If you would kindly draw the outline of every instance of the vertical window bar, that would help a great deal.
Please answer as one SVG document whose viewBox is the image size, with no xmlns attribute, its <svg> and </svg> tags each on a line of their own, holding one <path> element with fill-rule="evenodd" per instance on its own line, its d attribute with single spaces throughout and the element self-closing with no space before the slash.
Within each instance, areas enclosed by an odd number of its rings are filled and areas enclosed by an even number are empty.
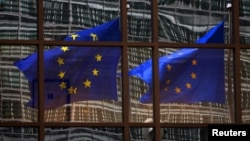
<svg viewBox="0 0 250 141">
<path fill-rule="evenodd" d="M 151 11 L 151 17 L 152 33 L 153 51 L 153 90 L 153 98 L 154 123 L 154 131 L 155 135 L 154 137 L 156 141 L 160 141 L 160 106 L 159 82 L 159 77 L 158 72 L 159 74 L 158 60 L 159 56 L 158 37 L 159 36 L 158 29 L 158 1 L 156 0 L 152 0 L 151 3 L 152 6 Z"/>
<path fill-rule="evenodd" d="M 241 99 L 241 79 L 240 68 L 241 70 L 240 61 L 240 43 L 239 26 L 239 5 L 240 1 L 237 1 L 233 0 L 232 3 L 232 18 L 233 16 L 232 23 L 233 28 L 232 33 L 232 39 L 235 46 L 234 53 L 234 73 L 235 79 L 234 83 L 235 87 L 235 105 L 234 103 L 235 109 L 235 119 L 234 123 L 242 123 L 242 116 Z"/>
<path fill-rule="evenodd" d="M 44 92 L 44 78 L 43 80 L 44 74 L 44 58 L 43 53 L 44 47 L 43 49 L 44 44 L 43 31 L 43 10 L 43 0 L 37 0 L 37 32 L 38 46 L 38 90 L 39 94 L 38 97 L 39 101 L 38 106 L 38 113 L 39 133 L 38 138 L 39 136 L 39 141 L 44 141 L 44 135 L 45 137 L 44 130 L 44 96 L 43 98 Z"/>
<path fill-rule="evenodd" d="M 122 98 L 123 120 L 123 140 L 126 141 L 130 140 L 129 125 L 130 113 L 129 111 L 130 107 L 129 99 L 130 95 L 129 97 L 128 85 L 129 87 L 128 78 L 128 56 L 127 37 L 127 0 L 120 0 L 120 7 L 121 11 L 120 18 L 120 24 L 122 36 L 122 75 Z"/>
</svg>

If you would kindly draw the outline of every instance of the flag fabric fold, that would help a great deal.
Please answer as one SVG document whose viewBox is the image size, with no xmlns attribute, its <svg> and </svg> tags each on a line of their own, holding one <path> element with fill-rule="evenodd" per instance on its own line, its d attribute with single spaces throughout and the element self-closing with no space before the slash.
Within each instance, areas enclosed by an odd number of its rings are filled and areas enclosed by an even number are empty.
<svg viewBox="0 0 250 141">
<path fill-rule="evenodd" d="M 88 100 L 117 100 L 117 88 L 116 81 L 117 67 L 121 52 L 121 47 L 89 47 L 63 46 L 59 46 L 44 52 L 44 81 L 45 87 L 44 92 L 44 101 L 45 109 L 50 109 L 74 102 Z M 121 39 L 119 18 L 118 18 L 92 28 L 80 31 L 68 36 L 63 40 L 67 41 L 108 41 L 120 41 Z M 23 73 L 30 83 L 31 99 L 27 105 L 31 107 L 37 108 L 38 104 L 38 87 L 37 52 L 23 59 L 14 62 L 14 65 L 18 67 Z"/>
<path fill-rule="evenodd" d="M 206 102 L 225 103 L 225 83 L 224 79 L 225 75 L 224 68 L 224 49 L 207 49 L 187 48 L 183 48 L 167 56 L 160 57 L 159 60 L 160 99 L 160 103 L 189 103 Z M 129 76 L 135 76 L 141 79 L 149 86 L 149 90 L 141 97 L 139 101 L 143 103 L 149 103 L 153 102 L 153 90 L 152 85 L 153 79 L 152 70 L 153 72 L 152 63 L 152 59 L 150 59 L 129 71 Z M 224 43 L 224 21 L 222 21 L 214 27 L 209 30 L 205 35 L 198 39 L 195 43 L 199 44 L 214 43 Z"/>
</svg>

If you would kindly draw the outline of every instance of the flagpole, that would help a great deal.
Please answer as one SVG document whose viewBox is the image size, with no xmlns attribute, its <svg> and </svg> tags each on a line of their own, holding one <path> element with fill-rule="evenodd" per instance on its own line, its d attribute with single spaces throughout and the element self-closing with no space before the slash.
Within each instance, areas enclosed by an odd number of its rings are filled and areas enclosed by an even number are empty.
<svg viewBox="0 0 250 141">
<path fill-rule="evenodd" d="M 232 50 L 228 49 L 227 56 L 227 71 L 228 87 L 228 99 L 229 111 L 231 123 L 232 122 L 236 121 L 235 120 L 234 109 L 235 111 L 234 106 L 234 98 L 232 90 L 231 72 L 230 67 L 231 69 L 231 62 Z M 231 27 L 232 21 L 232 10 L 231 12 L 232 4 L 230 3 L 228 3 L 226 8 L 228 9 L 229 13 L 228 19 L 229 27 L 229 32 L 228 37 L 229 43 L 232 43 L 232 25 Z"/>
</svg>

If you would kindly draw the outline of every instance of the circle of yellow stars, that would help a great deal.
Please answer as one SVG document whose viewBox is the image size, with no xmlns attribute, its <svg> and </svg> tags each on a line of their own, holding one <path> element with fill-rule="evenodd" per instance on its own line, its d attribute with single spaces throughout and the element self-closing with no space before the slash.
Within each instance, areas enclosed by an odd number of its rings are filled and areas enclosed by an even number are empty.
<svg viewBox="0 0 250 141">
<path fill-rule="evenodd" d="M 77 87 L 70 86 L 67 90 L 69 94 L 76 94 L 77 92 Z M 82 83 L 85 88 L 90 88 L 91 86 L 91 81 L 88 79 L 87 79 Z M 60 57 L 58 57 L 56 61 L 57 61 L 58 65 L 61 66 L 65 64 L 64 59 Z M 63 81 L 59 84 L 60 89 L 62 90 L 67 88 L 67 83 Z M 66 73 L 67 72 L 61 71 L 58 73 L 58 77 L 61 79 L 63 79 L 65 77 Z M 98 40 L 98 36 L 96 34 L 92 33 L 90 35 L 93 41 L 97 41 Z M 98 53 L 95 57 L 95 59 L 97 62 L 101 62 L 102 60 L 102 56 L 99 54 Z M 99 70 L 95 68 L 92 71 L 93 76 L 98 76 L 99 74 Z M 63 46 L 59 49 L 62 50 L 64 52 L 70 51 L 69 50 L 68 46 Z M 72 34 L 71 36 L 72 40 L 76 40 L 77 36 L 78 37 L 80 36 L 77 34 Z"/>
<path fill-rule="evenodd" d="M 168 91 L 169 90 L 168 87 L 171 83 L 171 79 L 167 79 L 165 83 L 166 85 L 163 89 L 164 91 Z M 176 86 L 174 90 L 176 93 L 176 94 L 180 94 L 182 91 L 182 89 L 180 87 Z M 190 75 L 191 79 L 197 79 L 197 73 L 193 72 L 192 71 Z M 192 84 L 190 82 L 186 82 L 185 85 L 186 88 L 188 89 L 192 89 Z M 198 63 L 199 62 L 195 59 L 194 58 L 191 62 L 192 66 L 196 66 Z M 166 70 L 169 71 L 173 70 L 172 69 L 172 66 L 169 64 L 166 65 Z"/>
</svg>

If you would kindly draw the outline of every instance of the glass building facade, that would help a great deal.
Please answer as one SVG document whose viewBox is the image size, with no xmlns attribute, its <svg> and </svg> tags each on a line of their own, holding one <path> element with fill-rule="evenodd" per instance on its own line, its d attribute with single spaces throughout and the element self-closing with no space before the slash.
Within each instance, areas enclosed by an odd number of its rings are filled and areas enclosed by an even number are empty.
<svg viewBox="0 0 250 141">
<path fill-rule="evenodd" d="M 141 0 L 134 1 L 112 0 L 98 0 L 92 1 L 84 0 L 0 0 L 0 118 L 1 122 L 0 133 L 0 140 L 45 140 L 82 140 L 86 141 L 93 140 L 126 140 L 137 141 L 146 139 L 142 129 L 150 127 L 155 128 L 156 140 L 197 141 L 206 140 L 207 133 L 206 128 L 208 124 L 237 124 L 241 123 L 248 124 L 250 120 L 249 107 L 250 103 L 249 88 L 249 62 L 250 24 L 249 16 L 250 3 L 246 0 L 235 1 L 227 0 Z M 117 88 L 118 100 L 86 100 L 66 104 L 54 109 L 44 110 L 44 87 L 46 82 L 42 81 L 44 76 L 44 70 L 43 53 L 56 46 L 74 45 L 81 47 L 111 46 L 121 48 L 121 57 L 117 69 L 118 73 L 124 72 L 121 77 L 117 77 Z M 156 66 L 158 58 L 172 53 L 184 47 L 201 48 L 215 48 L 224 49 L 225 53 L 224 59 L 225 83 L 225 96 L 226 100 L 224 104 L 210 102 L 186 103 L 160 103 L 159 71 Z M 120 16 L 121 42 L 80 42 L 76 43 L 63 41 L 65 37 L 78 31 L 88 29 L 109 21 Z M 38 84 L 34 84 L 39 87 L 39 108 L 26 107 L 31 98 L 30 84 L 21 71 L 12 64 L 16 61 L 27 56 L 38 51 Z M 155 93 L 153 102 L 148 104 L 141 103 L 139 100 L 149 88 L 142 80 L 126 75 L 126 72 L 151 58 L 154 62 L 152 66 L 154 80 L 152 84 Z M 200 45 L 194 44 L 197 39 L 203 35 L 225 18 L 225 44 L 208 44 Z M 152 123 L 145 123 L 145 119 L 153 118 Z M 163 130 L 163 136 L 159 135 Z"/>
</svg>

